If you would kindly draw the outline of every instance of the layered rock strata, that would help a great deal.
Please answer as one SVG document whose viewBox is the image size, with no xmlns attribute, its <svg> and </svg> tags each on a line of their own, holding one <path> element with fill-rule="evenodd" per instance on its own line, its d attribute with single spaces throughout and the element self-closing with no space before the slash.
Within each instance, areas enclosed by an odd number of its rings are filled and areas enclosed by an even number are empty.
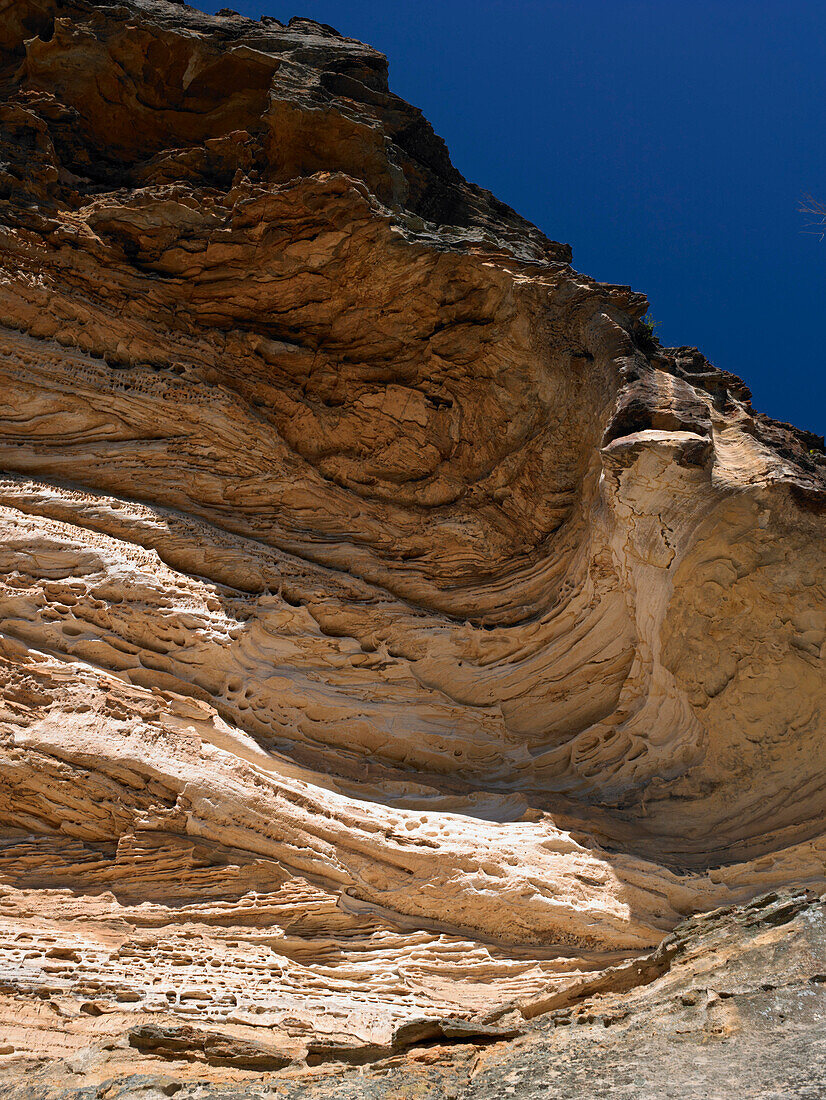
<svg viewBox="0 0 826 1100">
<path fill-rule="evenodd" d="M 240 1081 L 333 1060 L 371 1061 L 435 1038 L 492 1043 L 614 973 L 629 973 L 684 918 L 779 887 L 823 887 L 826 854 L 824 440 L 754 412 L 746 386 L 690 348 L 661 348 L 643 323 L 644 296 L 576 273 L 569 252 L 461 176 L 421 113 L 389 92 L 384 56 L 317 23 L 207 15 L 162 1 L 10 0 L 0 20 L 0 678 L 1 1077 L 46 1066 L 90 1085 L 172 1064 L 181 1081 Z"/>
</svg>

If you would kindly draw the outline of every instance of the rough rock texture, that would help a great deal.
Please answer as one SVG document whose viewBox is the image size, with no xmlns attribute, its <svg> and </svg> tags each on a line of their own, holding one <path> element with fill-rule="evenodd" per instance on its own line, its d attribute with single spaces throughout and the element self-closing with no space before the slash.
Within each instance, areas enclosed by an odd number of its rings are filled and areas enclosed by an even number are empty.
<svg viewBox="0 0 826 1100">
<path fill-rule="evenodd" d="M 384 57 L 318 23 L 206 15 L 159 0 L 4 0 L 0 7 L 0 645 L 0 1083 L 11 1097 L 231 1097 L 316 1088 L 319 1096 L 569 1096 L 624 1082 L 625 1095 L 670 1095 L 638 1062 L 685 1057 L 696 1078 L 698 1046 L 708 1050 L 708 1070 L 748 1089 L 768 1033 L 786 1061 L 766 1073 L 778 1095 L 810 1095 L 824 1062 L 816 1031 L 826 964 L 822 908 L 799 891 L 826 883 L 825 466 L 823 440 L 753 412 L 747 387 L 690 348 L 662 349 L 642 323 L 644 296 L 576 274 L 568 251 L 460 175 L 421 114 L 388 91 Z M 572 1029 L 558 1013 L 596 1000 L 611 1007 Z M 750 903 L 771 889 L 797 890 L 783 901 Z"/>
<path fill-rule="evenodd" d="M 544 1013 L 529 1026 L 469 1031 L 446 1027 L 443 1034 L 409 1029 L 410 1046 L 383 1051 L 364 1050 L 361 1065 L 310 1057 L 308 1066 L 286 1066 L 261 1044 L 185 1025 L 136 1027 L 121 1035 L 112 1025 L 76 1060 L 31 1065 L 3 1094 L 15 1100 L 204 1100 L 502 1100 L 524 1097 L 545 1100 L 602 1100 L 606 1097 L 765 1100 L 821 1100 L 826 1076 L 826 970 L 826 901 L 792 893 L 765 895 L 740 908 L 725 908 L 684 921 L 656 950 L 636 960 L 633 967 L 612 969 L 556 1003 L 531 1006 Z M 117 1077 L 105 1076 L 114 1063 L 121 1070 Z"/>
</svg>

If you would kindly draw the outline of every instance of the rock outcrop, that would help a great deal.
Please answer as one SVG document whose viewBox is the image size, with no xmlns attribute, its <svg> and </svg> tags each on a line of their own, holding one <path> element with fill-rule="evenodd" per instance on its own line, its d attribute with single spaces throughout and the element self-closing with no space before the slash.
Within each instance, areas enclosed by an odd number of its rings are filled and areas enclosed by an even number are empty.
<svg viewBox="0 0 826 1100">
<path fill-rule="evenodd" d="M 0 1082 L 24 1096 L 243 1096 L 266 1080 L 327 1095 L 401 1095 L 393 1066 L 427 1096 L 500 1096 L 485 1085 L 514 1066 L 511 1095 L 534 1095 L 522 1058 L 573 1058 L 592 1082 L 602 1070 L 552 1023 L 573 1005 L 608 997 L 624 1043 L 669 1024 L 652 997 L 668 995 L 681 928 L 699 936 L 700 971 L 752 957 L 752 913 L 777 904 L 785 935 L 823 920 L 813 894 L 826 884 L 826 571 L 826 462 L 822 439 L 754 412 L 746 386 L 690 348 L 661 348 L 644 323 L 645 297 L 576 273 L 569 252 L 460 174 L 421 113 L 388 91 L 385 57 L 319 23 L 207 15 L 163 0 L 6 0 L 0 21 L 0 754 Z M 807 931 L 805 991 L 821 997 L 824 936 Z M 704 990 L 682 1007 L 711 1014 L 726 1034 L 734 1008 Z M 793 900 L 749 906 L 755 897 L 779 888 Z"/>
</svg>

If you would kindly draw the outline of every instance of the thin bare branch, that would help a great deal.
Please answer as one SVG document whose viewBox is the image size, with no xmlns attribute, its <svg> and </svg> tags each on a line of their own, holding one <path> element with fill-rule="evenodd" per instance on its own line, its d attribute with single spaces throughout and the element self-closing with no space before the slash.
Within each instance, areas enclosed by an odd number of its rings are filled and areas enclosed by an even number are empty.
<svg viewBox="0 0 826 1100">
<path fill-rule="evenodd" d="M 816 234 L 823 240 L 826 235 L 826 204 L 814 199 L 811 195 L 805 195 L 801 203 L 799 208 L 801 212 L 812 217 L 814 220 L 806 223 L 804 231 Z"/>
</svg>

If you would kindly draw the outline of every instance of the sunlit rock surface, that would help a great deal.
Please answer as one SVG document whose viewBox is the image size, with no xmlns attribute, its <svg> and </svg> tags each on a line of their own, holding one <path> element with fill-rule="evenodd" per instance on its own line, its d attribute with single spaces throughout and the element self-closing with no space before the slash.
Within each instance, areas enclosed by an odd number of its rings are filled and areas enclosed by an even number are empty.
<svg viewBox="0 0 826 1100">
<path fill-rule="evenodd" d="M 0 685 L 0 1082 L 36 1097 L 107 1085 L 109 1097 L 315 1078 L 328 1063 L 361 1063 L 319 1086 L 345 1090 L 367 1063 L 389 1061 L 403 1075 L 428 1052 L 423 1096 L 458 1095 L 451 1051 L 511 1050 L 525 1029 L 541 1045 L 549 1012 L 591 996 L 620 997 L 664 974 L 645 961 L 685 918 L 781 889 L 823 891 L 825 844 L 826 461 L 822 440 L 754 412 L 746 386 L 690 348 L 662 349 L 642 322 L 644 296 L 576 273 L 569 252 L 459 174 L 421 113 L 388 91 L 384 56 L 312 21 L 211 17 L 162 1 L 11 0 L 0 12 Z"/>
</svg>

